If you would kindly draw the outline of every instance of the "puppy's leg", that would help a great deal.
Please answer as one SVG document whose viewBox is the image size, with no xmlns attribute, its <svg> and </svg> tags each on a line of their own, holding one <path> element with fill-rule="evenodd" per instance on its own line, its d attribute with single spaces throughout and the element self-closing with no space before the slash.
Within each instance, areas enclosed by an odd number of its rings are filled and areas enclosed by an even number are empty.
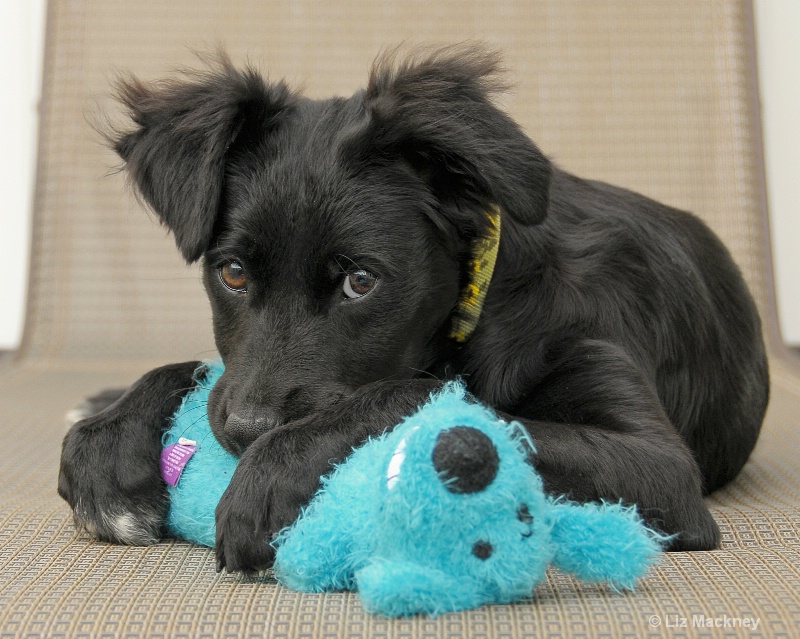
<svg viewBox="0 0 800 639">
<path fill-rule="evenodd" d="M 76 423 L 68 432 L 63 442 L 58 487 L 58 492 L 72 508 L 77 527 L 102 540 L 133 545 L 148 545 L 158 541 L 168 506 L 166 487 L 160 473 L 161 437 L 170 416 L 179 406 L 184 395 L 193 385 L 193 374 L 199 362 L 188 362 L 158 368 L 145 375 L 115 402 L 100 412 Z"/>
<path fill-rule="evenodd" d="M 648 523 L 666 533 L 676 535 L 670 546 L 670 550 L 710 550 L 719 544 L 719 530 L 704 502 L 701 472 L 690 449 L 670 422 L 659 401 L 653 383 L 631 357 L 616 345 L 600 341 L 582 340 L 551 354 L 552 368 L 517 407 L 526 417 L 505 416 L 521 421 L 531 433 L 537 449 L 534 462 L 551 494 L 564 494 L 577 501 L 618 500 L 637 505 Z"/>
</svg>

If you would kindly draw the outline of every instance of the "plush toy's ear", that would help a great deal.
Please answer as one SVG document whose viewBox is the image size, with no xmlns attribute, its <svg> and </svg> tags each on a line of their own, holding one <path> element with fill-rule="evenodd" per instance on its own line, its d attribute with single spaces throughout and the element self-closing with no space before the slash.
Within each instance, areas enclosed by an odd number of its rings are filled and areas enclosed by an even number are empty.
<svg viewBox="0 0 800 639">
<path fill-rule="evenodd" d="M 557 503 L 553 506 L 554 520 L 552 535 L 556 550 L 554 562 L 558 567 L 586 581 L 606 581 L 615 589 L 632 589 L 637 581 L 656 560 L 667 537 L 647 528 L 634 507 L 626 507 L 619 504 L 581 504 Z"/>
<path fill-rule="evenodd" d="M 220 206 L 226 160 L 234 147 L 240 147 L 261 138 L 274 128 L 278 115 L 292 104 L 294 98 L 284 83 L 269 85 L 252 69 L 236 70 L 225 56 L 220 56 L 219 61 L 204 72 L 188 73 L 174 81 L 146 84 L 133 77 L 119 82 L 119 99 L 127 108 L 136 128 L 129 132 L 109 134 L 111 145 L 123 160 L 135 186 L 160 219 L 173 232 L 177 246 L 188 263 L 198 260 L 208 246 Z"/>
<path fill-rule="evenodd" d="M 492 103 L 492 95 L 506 88 L 498 79 L 500 67 L 499 56 L 474 44 L 451 47 L 413 57 L 403 64 L 395 64 L 393 54 L 386 55 L 377 61 L 372 71 L 365 99 L 370 122 L 362 138 L 383 156 L 394 154 L 404 157 L 429 183 L 440 204 L 440 212 L 459 228 L 483 224 L 482 214 L 492 203 L 521 224 L 536 224 L 544 218 L 548 207 L 551 166 L 549 161 L 511 118 Z"/>
<path fill-rule="evenodd" d="M 446 613 L 474 608 L 485 603 L 472 582 L 467 579 L 459 579 L 435 569 L 403 561 L 377 559 L 356 572 L 357 588 L 365 610 L 391 617 L 411 616 L 417 614 L 426 614 L 433 617 Z"/>
</svg>

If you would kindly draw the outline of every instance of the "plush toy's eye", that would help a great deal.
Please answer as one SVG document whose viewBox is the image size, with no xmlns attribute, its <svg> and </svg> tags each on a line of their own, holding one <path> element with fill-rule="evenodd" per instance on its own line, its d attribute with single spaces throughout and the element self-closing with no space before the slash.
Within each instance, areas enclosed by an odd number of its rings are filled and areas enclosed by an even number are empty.
<svg viewBox="0 0 800 639">
<path fill-rule="evenodd" d="M 493 547 L 489 542 L 485 541 L 478 541 L 473 545 L 472 552 L 474 556 L 481 560 L 486 560 L 492 555 L 493 551 Z"/>
<path fill-rule="evenodd" d="M 351 299 L 356 299 L 362 297 L 374 289 L 378 281 L 377 277 L 365 270 L 361 269 L 348 272 L 343 282 L 343 291 L 346 296 Z"/>
<path fill-rule="evenodd" d="M 247 278 L 245 270 L 241 263 L 235 260 L 231 260 L 220 267 L 219 272 L 220 279 L 227 288 L 235 292 L 244 293 L 247 291 Z"/>
<path fill-rule="evenodd" d="M 533 529 L 534 517 L 530 512 L 527 504 L 521 504 L 517 511 L 517 517 L 519 521 L 528 526 L 527 532 L 522 533 L 522 538 L 530 538 L 533 534 Z"/>
</svg>

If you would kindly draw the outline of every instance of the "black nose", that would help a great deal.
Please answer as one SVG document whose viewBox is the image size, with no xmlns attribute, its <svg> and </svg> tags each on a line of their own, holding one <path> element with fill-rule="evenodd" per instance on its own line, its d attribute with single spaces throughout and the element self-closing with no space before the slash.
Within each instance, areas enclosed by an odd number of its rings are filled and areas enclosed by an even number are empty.
<svg viewBox="0 0 800 639">
<path fill-rule="evenodd" d="M 440 433 L 433 451 L 433 463 L 447 489 L 454 493 L 472 493 L 482 491 L 491 484 L 497 474 L 499 463 L 497 450 L 487 435 L 474 428 L 463 426 L 456 426 Z"/>
<path fill-rule="evenodd" d="M 283 423 L 283 418 L 278 411 L 267 408 L 247 408 L 233 412 L 228 415 L 224 428 L 224 436 L 239 450 L 235 452 L 241 452 L 257 439 L 261 435 Z"/>
</svg>

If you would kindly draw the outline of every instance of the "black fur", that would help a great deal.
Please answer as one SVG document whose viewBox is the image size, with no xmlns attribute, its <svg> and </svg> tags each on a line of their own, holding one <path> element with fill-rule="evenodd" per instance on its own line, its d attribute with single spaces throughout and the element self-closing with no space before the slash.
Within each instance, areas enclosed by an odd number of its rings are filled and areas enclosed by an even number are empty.
<svg viewBox="0 0 800 639">
<path fill-rule="evenodd" d="M 756 442 L 768 397 L 768 373 L 758 314 L 739 272 L 722 244 L 699 219 L 620 188 L 577 178 L 557 169 L 491 99 L 497 85 L 498 58 L 477 48 L 454 47 L 396 65 L 388 57 L 376 63 L 367 89 L 347 99 L 309 100 L 248 70 L 236 71 L 225 58 L 204 73 L 153 86 L 129 79 L 121 88 L 136 128 L 112 139 L 137 188 L 170 230 L 187 261 L 203 258 L 204 282 L 212 303 L 216 341 L 227 370 L 208 401 L 213 430 L 223 444 L 241 455 L 240 465 L 217 510 L 218 566 L 250 573 L 271 564 L 270 536 L 294 519 L 332 465 L 369 436 L 385 431 L 420 404 L 448 377 L 463 376 L 474 396 L 526 425 L 539 449 L 534 461 L 550 490 L 576 499 L 636 502 L 650 523 L 676 536 L 673 549 L 713 549 L 720 534 L 701 497 L 736 477 Z M 130 512 L 145 522 L 158 522 L 166 506 L 155 464 L 164 422 L 175 402 L 158 400 L 191 385 L 191 365 L 183 365 L 147 394 L 139 384 L 109 410 L 76 425 L 65 440 L 59 489 L 83 523 L 100 537 L 133 543 L 105 525 L 99 513 Z M 494 203 L 503 210 L 502 236 L 496 269 L 476 331 L 462 346 L 448 338 L 451 316 L 464 284 L 471 243 L 486 227 L 485 210 Z M 355 300 L 343 294 L 343 280 L 359 269 L 379 278 L 372 291 Z M 247 292 L 236 292 L 223 283 L 219 269 L 233 261 L 245 268 Z M 137 481 L 122 476 L 109 485 L 108 469 L 124 456 Z"/>
</svg>

